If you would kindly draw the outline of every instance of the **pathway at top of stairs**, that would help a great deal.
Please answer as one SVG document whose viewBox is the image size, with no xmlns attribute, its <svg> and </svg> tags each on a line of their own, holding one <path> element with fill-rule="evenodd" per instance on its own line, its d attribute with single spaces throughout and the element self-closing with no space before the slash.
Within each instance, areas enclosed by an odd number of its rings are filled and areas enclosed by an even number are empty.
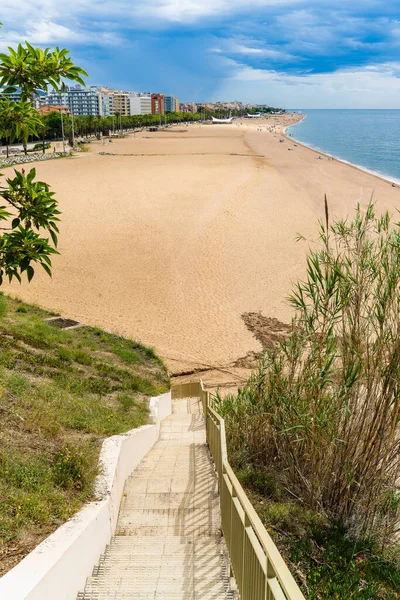
<svg viewBox="0 0 400 600">
<path fill-rule="evenodd" d="M 230 587 L 229 563 L 225 545 L 221 535 L 219 501 L 217 480 L 206 444 L 205 425 L 199 399 L 173 400 L 173 414 L 163 421 L 159 440 L 142 461 L 126 482 L 116 532 L 94 572 L 92 577 L 88 578 L 84 591 L 78 595 L 78 600 L 231 600 L 237 597 Z"/>
</svg>

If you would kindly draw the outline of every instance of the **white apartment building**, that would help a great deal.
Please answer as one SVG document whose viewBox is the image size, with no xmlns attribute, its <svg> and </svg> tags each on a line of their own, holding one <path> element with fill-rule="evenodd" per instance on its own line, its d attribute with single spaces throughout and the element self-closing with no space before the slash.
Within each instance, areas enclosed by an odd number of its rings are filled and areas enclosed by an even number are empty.
<svg viewBox="0 0 400 600">
<path fill-rule="evenodd" d="M 152 114 L 151 94 L 138 94 L 135 92 L 130 92 L 129 96 L 130 108 L 130 115 L 143 115 Z"/>
</svg>

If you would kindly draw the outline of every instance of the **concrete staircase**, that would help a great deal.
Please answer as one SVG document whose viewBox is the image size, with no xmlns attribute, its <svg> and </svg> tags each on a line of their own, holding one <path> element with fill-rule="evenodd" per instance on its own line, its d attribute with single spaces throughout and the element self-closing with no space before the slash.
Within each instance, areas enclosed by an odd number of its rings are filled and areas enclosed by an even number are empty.
<svg viewBox="0 0 400 600">
<path fill-rule="evenodd" d="M 159 440 L 143 460 L 126 483 L 115 536 L 101 557 L 92 577 L 88 578 L 84 591 L 77 596 L 79 600 L 232 600 L 237 597 L 231 586 L 228 557 L 220 529 L 219 501 L 216 478 L 206 445 L 205 426 L 199 399 L 174 400 L 172 415 L 163 421 Z"/>
</svg>

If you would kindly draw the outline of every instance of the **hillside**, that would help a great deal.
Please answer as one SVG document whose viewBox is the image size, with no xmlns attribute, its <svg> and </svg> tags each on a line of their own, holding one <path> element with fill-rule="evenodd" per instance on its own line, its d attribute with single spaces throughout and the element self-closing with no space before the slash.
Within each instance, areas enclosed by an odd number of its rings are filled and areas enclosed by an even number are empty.
<svg viewBox="0 0 400 600">
<path fill-rule="evenodd" d="M 167 372 L 162 362 L 151 349 L 95 328 L 84 327 L 62 330 L 45 321 L 55 315 L 0 294 L 0 574 L 6 572 L 43 539 L 77 511 L 83 503 L 91 499 L 101 442 L 105 437 L 124 432 L 148 422 L 148 398 L 166 391 L 169 387 Z"/>
</svg>

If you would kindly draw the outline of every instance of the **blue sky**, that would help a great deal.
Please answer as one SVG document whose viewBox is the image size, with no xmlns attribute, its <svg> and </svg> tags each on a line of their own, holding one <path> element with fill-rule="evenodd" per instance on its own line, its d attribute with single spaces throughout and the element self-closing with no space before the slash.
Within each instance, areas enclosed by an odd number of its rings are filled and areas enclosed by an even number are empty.
<svg viewBox="0 0 400 600">
<path fill-rule="evenodd" d="M 0 32 L 0 50 L 24 39 L 41 46 L 61 45 L 70 48 L 74 60 L 90 73 L 90 83 L 131 90 L 162 92 L 179 96 L 183 101 L 230 100 L 303 108 L 400 108 L 400 1 L 352 0 L 141 0 L 74 0 L 59 2 L 52 0 L 1 0 L 0 13 L 3 28 Z"/>
</svg>

